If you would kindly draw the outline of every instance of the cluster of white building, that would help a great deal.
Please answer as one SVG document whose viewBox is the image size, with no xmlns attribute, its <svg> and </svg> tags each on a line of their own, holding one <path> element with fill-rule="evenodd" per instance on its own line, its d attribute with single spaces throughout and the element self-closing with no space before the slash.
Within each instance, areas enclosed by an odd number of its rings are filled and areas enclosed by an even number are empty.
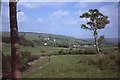
<svg viewBox="0 0 120 80">
<path fill-rule="evenodd" d="M 84 48 L 95 47 L 97 45 L 73 45 L 74 48 L 78 48 L 83 47 Z"/>
<path fill-rule="evenodd" d="M 48 40 L 49 42 L 50 38 L 46 38 L 43 40 Z M 56 39 L 55 39 L 50 39 L 53 40 L 55 43 Z M 44 43 L 45 47 L 48 43 Z"/>
<path fill-rule="evenodd" d="M 76 48 L 80 48 L 81 47 L 86 48 L 91 47 L 95 47 L 95 45 L 75 45 L 74 43 L 73 47 Z M 48 40 L 53 40 L 55 43 L 56 39 L 44 38 L 44 40 L 48 41 L 46 40 L 50 41 Z M 45 45 L 45 46 L 49 44 L 47 42 L 43 44 Z"/>
</svg>

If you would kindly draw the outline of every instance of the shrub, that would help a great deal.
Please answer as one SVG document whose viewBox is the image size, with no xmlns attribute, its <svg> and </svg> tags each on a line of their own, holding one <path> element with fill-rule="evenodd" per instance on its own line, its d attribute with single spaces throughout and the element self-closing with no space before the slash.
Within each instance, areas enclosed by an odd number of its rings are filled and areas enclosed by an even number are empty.
<svg viewBox="0 0 120 80">
<path fill-rule="evenodd" d="M 31 52 L 27 51 L 22 51 L 21 50 L 20 55 L 21 64 L 26 64 L 29 60 L 31 56 Z"/>
<path fill-rule="evenodd" d="M 63 49 L 62 49 L 58 51 L 58 55 L 65 55 L 69 54 L 71 55 L 75 55 L 86 54 L 84 55 L 92 54 L 96 54 L 97 53 L 95 49 L 85 48 L 87 49 L 80 49 L 72 48 L 74 49 L 70 48 L 72 49 L 65 49 L 67 50 Z"/>
<path fill-rule="evenodd" d="M 28 62 L 32 61 L 40 59 L 39 58 L 39 56 L 37 55 L 31 55 L 31 56 L 28 60 Z"/>
<path fill-rule="evenodd" d="M 45 53 L 47 51 L 41 50 L 42 53 Z"/>
<path fill-rule="evenodd" d="M 69 50 L 71 51 L 68 53 L 72 55 L 79 54 L 79 51 L 74 49 L 73 50 Z"/>
<path fill-rule="evenodd" d="M 58 55 L 64 55 L 65 53 L 64 49 L 60 49 L 62 50 L 58 51 Z"/>
<path fill-rule="evenodd" d="M 97 54 L 96 58 L 97 56 L 96 61 L 97 66 L 101 69 L 104 69 L 106 67 L 106 63 L 107 65 L 109 61 L 109 57 L 105 56 L 107 55 L 101 54 Z"/>
<path fill-rule="evenodd" d="M 86 56 L 81 56 L 79 63 L 84 63 L 90 65 L 95 65 L 96 63 L 96 62 L 95 58 L 93 58 Z"/>
<path fill-rule="evenodd" d="M 21 51 L 20 54 L 20 59 L 21 63 L 22 71 L 24 71 L 30 67 L 31 66 L 27 65 L 28 62 L 33 61 L 39 59 L 39 56 L 37 55 L 31 55 L 31 52 L 27 51 Z"/>
<path fill-rule="evenodd" d="M 2 37 L 2 42 L 5 43 L 10 43 L 11 42 L 11 38 L 9 37 Z"/>
<path fill-rule="evenodd" d="M 58 51 L 54 51 L 52 55 L 58 55 Z"/>
<path fill-rule="evenodd" d="M 39 56 L 37 55 L 31 55 L 31 52 L 27 51 L 21 51 L 20 54 L 21 70 L 24 71 L 30 67 L 30 66 L 26 64 L 30 61 L 31 61 L 39 59 Z M 5 55 L 3 52 L 2 55 L 2 71 L 3 73 L 7 73 L 11 71 L 11 56 L 9 55 Z"/>
<path fill-rule="evenodd" d="M 117 55 L 119 55 L 118 52 L 113 51 L 115 52 L 109 52 L 108 50 L 107 54 L 103 55 L 99 55 L 99 54 L 95 57 L 97 57 L 96 62 L 97 66 L 101 69 L 106 69 L 118 71 L 118 67 L 120 67 L 117 65 L 120 65 L 120 57 Z M 119 57 L 119 58 L 118 59 L 118 57 Z"/>
<path fill-rule="evenodd" d="M 10 67 L 11 63 L 11 56 L 9 55 L 5 55 L 2 51 L 2 71 L 3 73 L 7 73 L 11 71 L 11 65 Z"/>
<path fill-rule="evenodd" d="M 85 63 L 86 63 L 90 65 L 94 65 L 98 67 L 100 70 L 105 70 L 103 69 L 108 70 L 116 71 L 116 72 L 120 71 L 120 54 L 118 53 L 118 49 L 114 49 L 113 47 L 113 49 L 109 48 L 106 49 L 108 50 L 104 49 L 105 52 L 106 50 L 106 54 L 101 53 L 103 54 L 98 54 L 94 57 L 96 58 L 92 58 L 87 56 L 81 56 L 79 63 L 82 63 L 80 62 Z M 89 52 L 90 54 L 92 53 L 90 52 Z M 90 50 L 85 50 L 88 51 Z"/>
<path fill-rule="evenodd" d="M 26 39 L 22 34 L 20 37 L 20 45 L 27 46 L 34 47 L 34 42 Z"/>
<path fill-rule="evenodd" d="M 97 53 L 96 50 L 91 48 L 90 50 L 90 48 L 86 48 L 84 51 L 84 54 L 96 54 Z"/>
</svg>

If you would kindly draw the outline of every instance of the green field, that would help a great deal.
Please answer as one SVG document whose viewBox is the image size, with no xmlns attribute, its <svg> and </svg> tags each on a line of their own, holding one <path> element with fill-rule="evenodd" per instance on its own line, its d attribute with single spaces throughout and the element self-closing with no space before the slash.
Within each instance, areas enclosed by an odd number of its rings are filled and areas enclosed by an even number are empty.
<svg viewBox="0 0 120 80">
<path fill-rule="evenodd" d="M 28 78 L 26 77 L 32 74 L 38 70 L 39 70 L 41 66 L 45 65 L 48 61 L 48 57 L 44 58 L 40 60 L 38 60 L 40 61 L 35 64 L 31 66 L 33 67 L 29 67 L 31 68 L 23 72 L 23 77 Z"/>
<path fill-rule="evenodd" d="M 37 46 L 39 45 L 32 47 L 30 47 L 20 46 L 20 51 L 28 51 L 32 53 L 32 54 L 39 55 L 47 53 L 47 54 L 51 54 L 51 53 L 59 51 L 60 49 L 64 49 L 59 47 L 43 46 Z M 10 54 L 11 53 L 10 50 L 10 44 L 5 44 L 5 42 L 2 46 L 2 51 L 6 54 Z M 46 51 L 44 53 L 41 51 Z M 68 48 L 63 48 L 66 49 Z"/>
<path fill-rule="evenodd" d="M 48 65 L 44 67 L 41 69 L 38 68 L 40 67 L 48 62 L 48 59 L 45 59 L 41 61 L 39 61 L 23 73 L 23 76 L 29 78 L 117 78 L 118 76 L 118 72 L 113 71 L 109 69 L 107 70 L 108 69 L 99 70 L 101 69 L 97 66 L 93 64 L 92 65 L 92 61 L 95 61 L 97 59 L 95 54 L 93 55 L 63 55 L 51 56 L 51 60 Z M 47 54 L 45 53 L 50 54 L 51 54 L 51 53 L 59 51 L 61 49 L 63 48 L 61 48 L 57 47 L 45 46 L 39 46 L 35 45 L 37 46 L 31 47 L 20 46 L 20 51 L 27 51 L 31 52 L 31 54 L 36 55 Z M 10 44 L 3 44 L 3 52 L 6 54 L 10 54 Z M 107 48 L 108 47 L 104 48 L 104 50 L 105 48 L 107 52 L 108 50 L 106 49 L 114 50 L 114 48 L 113 47 Z M 40 52 L 42 51 L 46 51 L 44 53 Z M 68 48 L 64 48 L 63 49 L 67 49 Z"/>
<path fill-rule="evenodd" d="M 66 55 L 68 56 L 63 55 L 65 56 L 52 56 L 51 59 L 50 63 L 45 67 L 39 70 L 38 70 L 34 73 L 30 75 L 29 75 L 25 77 L 32 78 L 115 78 L 117 77 L 117 73 L 111 71 L 105 70 L 99 70 L 96 66 L 88 64 L 84 62 L 83 64 L 83 62 L 79 63 L 80 60 L 89 60 L 86 58 L 95 59 L 95 56 L 94 55 L 90 56 L 91 55 L 85 56 L 84 57 L 79 55 L 80 56 L 75 55 L 74 57 L 74 55 L 70 56 Z M 82 59 L 85 58 L 87 59 Z"/>
<path fill-rule="evenodd" d="M 6 54 L 10 54 L 11 52 L 10 53 L 11 49 L 9 48 L 11 48 L 10 44 L 3 43 L 2 46 L 2 52 Z"/>
</svg>

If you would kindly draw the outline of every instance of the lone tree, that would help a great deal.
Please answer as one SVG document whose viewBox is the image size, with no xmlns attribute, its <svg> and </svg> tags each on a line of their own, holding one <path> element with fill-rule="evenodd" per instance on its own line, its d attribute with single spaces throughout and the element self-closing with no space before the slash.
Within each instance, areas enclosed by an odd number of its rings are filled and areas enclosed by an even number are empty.
<svg viewBox="0 0 120 80">
<path fill-rule="evenodd" d="M 19 58 L 19 52 L 20 54 L 19 49 L 19 42 L 20 44 L 19 35 L 17 21 L 17 10 L 16 12 L 17 7 L 17 3 L 19 0 L 18 1 L 14 0 L 10 0 L 9 3 L 9 9 L 10 23 L 10 29 L 11 43 L 11 61 L 12 75 L 12 79 L 15 78 L 15 80 L 19 80 L 17 79 L 21 78 L 20 61 Z"/>
<path fill-rule="evenodd" d="M 98 53 L 102 53 L 101 52 L 99 47 L 100 45 L 104 40 L 104 36 L 102 36 L 98 37 L 98 32 L 102 29 L 104 29 L 106 25 L 110 23 L 109 19 L 108 21 L 108 16 L 103 15 L 100 11 L 99 13 L 99 10 L 95 9 L 90 9 L 89 11 L 84 13 L 81 15 L 80 14 L 80 18 L 85 18 L 86 22 L 86 24 L 82 24 L 81 27 L 83 29 L 92 31 L 94 38 L 96 49 Z"/>
</svg>

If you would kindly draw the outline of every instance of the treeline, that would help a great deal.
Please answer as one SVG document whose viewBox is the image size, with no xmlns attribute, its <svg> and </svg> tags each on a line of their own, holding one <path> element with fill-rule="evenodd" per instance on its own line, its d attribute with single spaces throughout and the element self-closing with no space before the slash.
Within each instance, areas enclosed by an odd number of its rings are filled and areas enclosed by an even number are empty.
<svg viewBox="0 0 120 80">
<path fill-rule="evenodd" d="M 95 49 L 93 48 L 80 49 L 77 49 L 73 48 L 71 49 L 63 49 L 59 50 L 57 54 L 60 55 L 81 55 L 82 54 L 87 55 L 90 54 L 88 55 L 95 54 L 97 53 Z"/>
</svg>

